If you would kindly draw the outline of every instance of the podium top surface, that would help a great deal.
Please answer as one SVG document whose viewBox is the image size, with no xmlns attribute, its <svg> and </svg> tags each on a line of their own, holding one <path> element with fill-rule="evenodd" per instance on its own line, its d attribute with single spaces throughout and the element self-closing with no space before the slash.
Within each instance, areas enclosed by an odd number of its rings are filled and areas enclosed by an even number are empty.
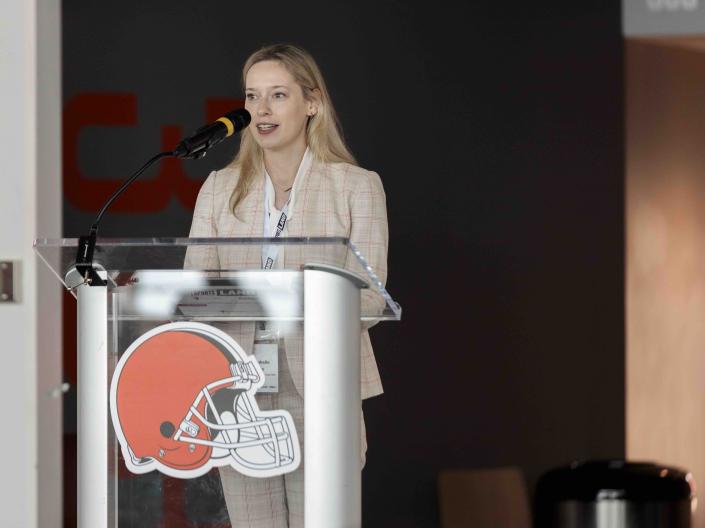
<svg viewBox="0 0 705 528">
<path fill-rule="evenodd" d="M 284 306 L 298 306 L 297 298 L 302 298 L 303 270 L 312 267 L 345 274 L 362 287 L 362 320 L 400 320 L 401 308 L 387 292 L 383 283 L 364 255 L 346 238 L 286 238 L 164 238 L 98 239 L 95 249 L 93 263 L 98 270 L 104 270 L 107 276 L 109 288 L 135 298 L 144 297 L 144 292 L 169 292 L 171 298 L 178 297 L 179 306 L 194 310 L 206 320 L 224 312 L 223 300 L 233 301 L 239 299 L 240 319 L 299 318 L 299 309 L 289 308 L 287 313 L 276 313 L 262 309 L 261 295 L 254 294 L 259 290 L 289 301 L 276 304 Z M 82 282 L 74 268 L 78 239 L 37 239 L 34 243 L 35 251 L 65 287 L 72 290 Z M 272 256 L 274 263 L 270 269 L 263 269 L 262 263 Z M 203 299 L 216 302 L 203 309 Z"/>
</svg>

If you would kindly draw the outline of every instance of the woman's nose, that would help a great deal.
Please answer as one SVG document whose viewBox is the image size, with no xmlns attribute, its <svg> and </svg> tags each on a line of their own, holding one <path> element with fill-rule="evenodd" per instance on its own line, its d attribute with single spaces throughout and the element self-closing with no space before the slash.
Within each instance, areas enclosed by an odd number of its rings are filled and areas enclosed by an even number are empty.
<svg viewBox="0 0 705 528">
<path fill-rule="evenodd" d="M 269 106 L 266 101 L 261 101 L 257 109 L 257 114 L 261 116 L 268 115 L 271 113 Z"/>
</svg>

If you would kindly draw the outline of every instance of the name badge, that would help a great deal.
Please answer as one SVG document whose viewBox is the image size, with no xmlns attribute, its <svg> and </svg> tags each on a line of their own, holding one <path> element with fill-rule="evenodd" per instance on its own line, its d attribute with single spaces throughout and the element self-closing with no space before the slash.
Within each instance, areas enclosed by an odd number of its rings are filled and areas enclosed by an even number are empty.
<svg viewBox="0 0 705 528">
<path fill-rule="evenodd" d="M 278 393 L 278 343 L 254 343 L 254 354 L 265 376 L 265 383 L 258 391 L 258 393 Z"/>
</svg>

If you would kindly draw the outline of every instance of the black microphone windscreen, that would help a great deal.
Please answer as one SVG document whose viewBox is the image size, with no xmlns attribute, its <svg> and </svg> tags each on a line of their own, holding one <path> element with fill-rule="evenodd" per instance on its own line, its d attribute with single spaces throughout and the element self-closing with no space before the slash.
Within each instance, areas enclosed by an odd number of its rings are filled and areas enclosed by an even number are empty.
<svg viewBox="0 0 705 528">
<path fill-rule="evenodd" d="M 237 132 L 242 130 L 248 126 L 251 120 L 251 116 L 249 112 L 243 108 L 238 108 L 240 109 L 233 110 L 223 115 L 232 122 L 235 128 L 236 133 Z"/>
</svg>

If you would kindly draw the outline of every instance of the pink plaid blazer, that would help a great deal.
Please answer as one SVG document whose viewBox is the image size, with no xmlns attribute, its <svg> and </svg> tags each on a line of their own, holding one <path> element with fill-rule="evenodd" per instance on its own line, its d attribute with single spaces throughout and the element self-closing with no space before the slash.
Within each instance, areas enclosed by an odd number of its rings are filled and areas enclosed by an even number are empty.
<svg viewBox="0 0 705 528">
<path fill-rule="evenodd" d="M 297 184 L 294 206 L 287 228 L 289 237 L 316 236 L 349 238 L 367 260 L 382 282 L 386 281 L 387 265 L 388 231 L 385 196 L 381 180 L 376 173 L 345 163 L 326 164 L 314 160 L 310 169 Z M 263 232 L 264 194 L 264 178 L 256 178 L 249 193 L 238 206 L 236 218 L 229 209 L 229 199 L 239 176 L 239 169 L 227 168 L 211 173 L 199 191 L 189 237 L 261 237 Z M 260 269 L 261 255 L 259 246 L 253 246 L 248 251 L 236 253 L 225 246 L 193 247 L 187 252 L 185 267 L 213 269 Z M 368 332 L 369 325 L 362 325 L 361 330 L 361 396 L 365 399 L 382 393 L 382 386 Z M 285 336 L 285 350 L 296 389 L 303 395 L 303 336 L 299 333 Z M 252 353 L 255 332 L 254 323 L 230 323 L 220 326 L 233 336 L 248 353 Z M 284 258 L 284 267 L 299 264 L 296 254 L 288 249 L 279 255 Z M 383 302 L 380 297 L 363 290 L 361 303 L 378 305 Z"/>
</svg>

